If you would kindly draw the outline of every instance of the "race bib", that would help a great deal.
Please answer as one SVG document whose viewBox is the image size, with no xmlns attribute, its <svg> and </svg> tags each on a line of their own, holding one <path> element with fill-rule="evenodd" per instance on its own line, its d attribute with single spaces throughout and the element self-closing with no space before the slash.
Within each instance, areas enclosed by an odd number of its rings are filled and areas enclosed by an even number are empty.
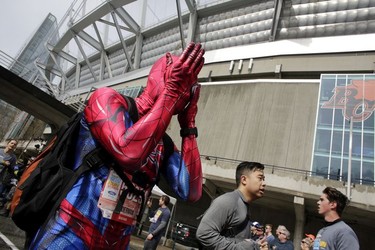
<svg viewBox="0 0 375 250">
<path fill-rule="evenodd" d="M 137 217 L 140 211 L 141 205 L 143 201 L 141 196 L 131 193 L 125 184 L 112 168 L 105 183 L 100 196 L 98 203 L 98 207 L 101 209 L 103 217 L 123 223 L 127 225 L 135 225 Z M 114 212 L 117 205 L 123 192 L 125 192 L 126 196 L 119 213 Z"/>
</svg>

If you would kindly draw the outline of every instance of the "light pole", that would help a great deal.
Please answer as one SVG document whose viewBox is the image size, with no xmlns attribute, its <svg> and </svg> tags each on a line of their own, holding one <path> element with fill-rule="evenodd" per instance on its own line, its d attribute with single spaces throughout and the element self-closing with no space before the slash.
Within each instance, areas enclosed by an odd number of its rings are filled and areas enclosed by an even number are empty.
<svg viewBox="0 0 375 250">
<path fill-rule="evenodd" d="M 348 168 L 347 185 L 347 196 L 350 201 L 351 199 L 351 179 L 352 161 L 352 146 L 353 122 L 353 118 L 351 115 L 349 123 L 350 122 L 349 144 L 349 148 L 348 155 L 349 153 L 348 162 Z"/>
</svg>

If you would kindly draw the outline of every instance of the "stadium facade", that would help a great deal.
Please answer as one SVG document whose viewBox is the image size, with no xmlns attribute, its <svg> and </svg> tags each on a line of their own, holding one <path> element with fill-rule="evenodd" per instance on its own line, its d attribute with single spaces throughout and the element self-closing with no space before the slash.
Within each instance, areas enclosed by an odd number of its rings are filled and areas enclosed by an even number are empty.
<svg viewBox="0 0 375 250">
<path fill-rule="evenodd" d="M 308 1 L 304 0 L 224 1 L 149 1 L 114 0 L 104 2 L 82 16 L 78 15 L 80 9 L 72 6 L 59 40 L 46 43 L 49 56 L 43 67 L 46 85 L 59 100 L 79 110 L 93 89 L 108 86 L 130 95 L 137 95 L 145 85 L 148 73 L 153 63 L 167 52 L 178 53 L 190 41 L 200 42 L 206 49 L 205 64 L 198 78 L 202 86 L 197 122 L 199 131 L 198 144 L 202 155 L 204 178 L 204 194 L 201 200 L 193 205 L 178 201 L 173 220 L 197 226 L 200 216 L 216 196 L 235 188 L 234 173 L 238 163 L 245 160 L 263 162 L 266 166 L 267 191 L 265 197 L 251 205 L 251 220 L 277 225 L 283 224 L 292 232 L 294 244 L 297 248 L 304 233 L 317 233 L 324 220 L 318 215 L 316 202 L 325 186 L 336 187 L 352 199 L 343 217 L 357 234 L 363 249 L 370 248 L 375 242 L 370 235 L 374 229 L 375 209 L 374 188 L 375 170 L 374 141 L 375 77 L 374 72 L 375 44 L 375 0 Z M 178 122 L 174 120 L 167 130 L 178 146 L 180 142 Z M 162 10 L 166 17 L 152 18 Z M 74 1 L 78 7 L 81 1 Z"/>
</svg>

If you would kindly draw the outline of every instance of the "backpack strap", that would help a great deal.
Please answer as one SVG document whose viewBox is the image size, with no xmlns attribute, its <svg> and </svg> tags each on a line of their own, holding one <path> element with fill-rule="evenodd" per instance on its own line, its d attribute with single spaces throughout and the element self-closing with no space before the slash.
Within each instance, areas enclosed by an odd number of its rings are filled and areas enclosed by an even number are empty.
<svg viewBox="0 0 375 250">
<path fill-rule="evenodd" d="M 164 147 L 164 148 L 163 166 L 165 166 L 166 168 L 168 161 L 169 157 L 174 153 L 174 144 L 170 136 L 169 136 L 166 132 L 162 138 Z"/>
<path fill-rule="evenodd" d="M 231 237 L 231 238 L 236 236 L 237 234 L 241 232 L 249 225 L 249 221 L 248 216 L 246 220 L 245 220 L 239 225 L 235 227 L 229 227 L 225 226 L 223 230 L 221 231 L 220 235 L 227 237 Z"/>
<path fill-rule="evenodd" d="M 78 167 L 69 181 L 65 186 L 63 190 L 60 195 L 59 199 L 56 201 L 47 218 L 43 224 L 40 228 L 40 230 L 44 230 L 44 229 L 49 221 L 55 214 L 55 213 L 58 209 L 61 203 L 71 189 L 71 188 L 75 183 L 81 175 L 89 170 L 95 169 L 103 165 L 104 164 L 102 150 L 101 148 L 96 148 L 85 155 L 80 166 Z"/>
<path fill-rule="evenodd" d="M 123 97 L 126 101 L 128 105 L 128 109 L 129 115 L 134 124 L 136 122 L 139 120 L 139 114 L 136 105 L 135 100 L 133 98 L 128 96 L 122 95 Z"/>
</svg>

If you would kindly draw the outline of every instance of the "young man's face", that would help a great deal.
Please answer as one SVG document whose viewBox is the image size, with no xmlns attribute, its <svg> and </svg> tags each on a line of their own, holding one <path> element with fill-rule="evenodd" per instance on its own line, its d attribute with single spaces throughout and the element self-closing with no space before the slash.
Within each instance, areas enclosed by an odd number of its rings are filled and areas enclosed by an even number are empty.
<svg viewBox="0 0 375 250">
<path fill-rule="evenodd" d="M 323 193 L 320 197 L 317 203 L 318 205 L 318 213 L 322 215 L 326 214 L 332 210 L 332 209 L 335 205 L 335 203 L 328 200 L 327 195 Z"/>
<path fill-rule="evenodd" d="M 164 205 L 164 201 L 163 197 L 160 197 L 159 202 L 159 206 L 160 206 Z"/>
<path fill-rule="evenodd" d="M 266 187 L 265 180 L 265 176 L 263 171 L 261 170 L 255 170 L 247 173 L 249 174 L 245 175 L 246 179 L 246 189 L 249 194 L 253 199 L 257 199 L 263 197 L 265 190 L 265 185 Z"/>
<path fill-rule="evenodd" d="M 266 226 L 265 229 L 266 234 L 267 233 L 272 232 L 272 228 L 270 226 Z"/>
<path fill-rule="evenodd" d="M 13 140 L 11 140 L 7 145 L 8 149 L 14 151 L 16 149 L 17 145 L 17 141 Z"/>
</svg>

